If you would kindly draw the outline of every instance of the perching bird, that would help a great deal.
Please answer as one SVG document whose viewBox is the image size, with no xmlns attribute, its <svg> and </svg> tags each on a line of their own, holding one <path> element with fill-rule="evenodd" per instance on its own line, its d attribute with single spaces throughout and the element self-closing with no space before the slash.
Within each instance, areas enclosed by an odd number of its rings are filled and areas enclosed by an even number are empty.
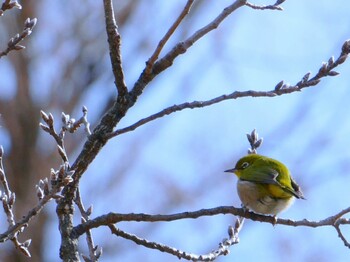
<svg viewBox="0 0 350 262">
<path fill-rule="evenodd" d="M 237 189 L 239 197 L 245 207 L 257 213 L 264 214 L 271 214 L 275 216 L 283 210 L 287 208 L 292 204 L 294 197 L 300 199 L 305 199 L 299 187 L 292 177 L 287 167 L 283 163 L 271 158 L 256 154 L 250 154 L 238 160 L 238 161 L 233 169 L 226 170 L 225 172 L 235 173 L 239 179 L 237 183 Z"/>
</svg>

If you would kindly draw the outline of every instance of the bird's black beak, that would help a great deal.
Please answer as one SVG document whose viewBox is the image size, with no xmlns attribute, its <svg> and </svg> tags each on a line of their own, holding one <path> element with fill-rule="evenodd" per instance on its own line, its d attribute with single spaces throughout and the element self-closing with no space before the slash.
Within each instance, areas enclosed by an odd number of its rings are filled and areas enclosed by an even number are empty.
<svg viewBox="0 0 350 262">
<path fill-rule="evenodd" d="M 234 168 L 226 170 L 223 172 L 234 173 L 235 173 L 236 169 Z"/>
</svg>

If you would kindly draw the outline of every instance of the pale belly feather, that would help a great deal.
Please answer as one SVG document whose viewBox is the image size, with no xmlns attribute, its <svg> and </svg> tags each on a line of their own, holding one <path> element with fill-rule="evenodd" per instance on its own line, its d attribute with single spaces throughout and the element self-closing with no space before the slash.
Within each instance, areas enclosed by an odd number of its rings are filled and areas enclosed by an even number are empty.
<svg viewBox="0 0 350 262">
<path fill-rule="evenodd" d="M 242 180 L 238 180 L 237 184 L 237 188 L 238 194 L 243 205 L 249 209 L 257 213 L 266 214 L 270 214 L 275 215 L 285 209 L 293 203 L 294 197 L 286 198 L 288 199 L 275 198 L 270 196 L 266 196 L 266 192 L 261 192 L 261 188 L 259 191 L 259 186 L 255 183 L 247 181 Z"/>
</svg>

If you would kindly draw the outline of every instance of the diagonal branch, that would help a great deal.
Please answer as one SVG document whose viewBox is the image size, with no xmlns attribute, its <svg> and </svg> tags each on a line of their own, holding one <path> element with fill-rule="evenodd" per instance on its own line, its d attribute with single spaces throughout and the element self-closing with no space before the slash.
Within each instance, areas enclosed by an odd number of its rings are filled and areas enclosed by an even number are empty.
<svg viewBox="0 0 350 262">
<path fill-rule="evenodd" d="M 332 69 L 336 68 L 336 67 L 345 62 L 350 52 L 350 40 L 346 40 L 343 45 L 339 56 L 335 61 L 333 55 L 327 62 L 323 62 L 318 72 L 314 77 L 310 78 L 311 73 L 309 72 L 304 75 L 299 82 L 292 86 L 281 81 L 277 84 L 273 90 L 267 91 L 256 91 L 252 90 L 244 91 L 236 91 L 227 95 L 222 95 L 206 101 L 199 101 L 187 102 L 180 104 L 167 107 L 159 112 L 144 118 L 129 126 L 115 131 L 104 136 L 108 139 L 124 133 L 132 131 L 141 126 L 152 121 L 173 113 L 187 109 L 202 108 L 228 100 L 246 97 L 271 97 L 283 95 L 301 91 L 302 89 L 317 85 L 321 80 L 323 78 L 329 76 L 335 76 L 340 74 Z"/>
<path fill-rule="evenodd" d="M 13 8 L 22 9 L 22 7 L 16 0 L 14 1 L 9 0 L 5 0 L 1 6 L 0 9 L 0 16 L 4 16 L 3 15 L 6 10 L 9 10 Z"/>
<path fill-rule="evenodd" d="M 194 43 L 207 34 L 211 31 L 215 29 L 231 14 L 239 8 L 245 5 L 246 0 L 236 0 L 234 3 L 224 8 L 222 12 L 213 20 L 205 26 L 198 30 L 191 36 L 182 42 L 180 42 L 173 47 L 165 56 L 157 61 L 154 65 L 151 72 L 149 74 L 147 66 L 135 84 L 130 94 L 132 100 L 136 100 L 142 93 L 144 89 L 151 80 L 159 74 L 171 66 L 176 58 L 180 55 L 185 53 Z"/>
<path fill-rule="evenodd" d="M 18 51 L 26 48 L 25 47 L 25 46 L 18 44 L 21 42 L 32 33 L 32 31 L 35 26 L 37 22 L 37 19 L 35 18 L 32 19 L 28 18 L 25 20 L 24 27 L 24 28 L 21 34 L 17 34 L 9 40 L 6 50 L 0 52 L 0 58 L 7 55 L 9 52 L 14 51 Z M 16 3 L 18 2 L 14 2 L 12 3 Z M 1 11 L 0 14 L 1 16 Z"/>
<path fill-rule="evenodd" d="M 183 10 L 164 36 L 159 42 L 157 47 L 152 55 L 146 63 L 146 67 L 145 72 L 150 75 L 153 66 L 155 62 L 158 58 L 160 53 L 168 40 L 178 27 L 185 17 L 189 12 L 194 2 L 194 0 L 188 0 Z"/>
<path fill-rule="evenodd" d="M 115 20 L 112 0 L 104 0 L 104 5 L 106 28 L 108 39 L 110 54 L 111 63 L 116 85 L 118 92 L 118 96 L 123 97 L 127 94 L 127 87 L 125 83 L 123 70 L 122 66 L 121 47 L 121 37 L 118 30 L 118 27 Z"/>
</svg>

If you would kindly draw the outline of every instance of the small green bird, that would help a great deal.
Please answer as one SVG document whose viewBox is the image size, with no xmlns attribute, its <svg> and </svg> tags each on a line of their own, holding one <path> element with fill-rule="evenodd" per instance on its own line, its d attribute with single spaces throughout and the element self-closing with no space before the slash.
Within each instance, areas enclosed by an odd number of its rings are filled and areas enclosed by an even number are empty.
<svg viewBox="0 0 350 262">
<path fill-rule="evenodd" d="M 287 167 L 283 163 L 271 158 L 256 154 L 250 154 L 238 160 L 238 161 L 233 169 L 226 170 L 225 172 L 235 173 L 239 179 L 237 183 L 237 188 L 238 194 L 243 205 L 254 212 L 262 214 L 271 214 L 275 216 L 282 211 L 291 205 L 295 197 L 299 199 L 305 199 L 297 183 L 293 180 Z"/>
</svg>

